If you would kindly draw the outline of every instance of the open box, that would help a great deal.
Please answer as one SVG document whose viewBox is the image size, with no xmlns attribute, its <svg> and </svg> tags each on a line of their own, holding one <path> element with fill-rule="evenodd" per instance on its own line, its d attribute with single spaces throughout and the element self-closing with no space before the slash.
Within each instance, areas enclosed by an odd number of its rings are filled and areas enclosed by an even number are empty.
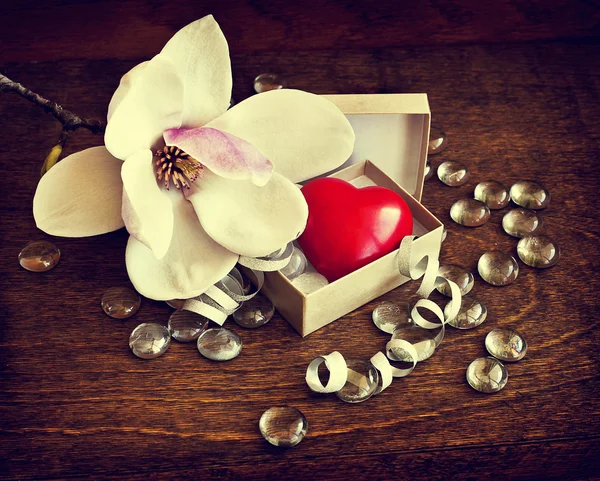
<svg viewBox="0 0 600 481">
<path fill-rule="evenodd" d="M 349 181 L 358 187 L 377 185 L 391 189 L 401 195 L 410 207 L 414 221 L 413 235 L 418 236 L 412 247 L 416 254 L 438 258 L 442 240 L 443 224 L 420 204 L 429 136 L 430 114 L 426 94 L 378 94 L 373 95 L 330 95 L 324 97 L 337 105 L 349 120 L 355 132 L 356 140 L 353 154 L 344 165 L 330 176 Z M 262 291 L 273 303 L 282 316 L 303 336 L 307 335 L 410 280 L 398 273 L 397 250 L 313 292 L 306 294 L 297 289 L 292 282 L 279 272 L 266 273 Z"/>
</svg>

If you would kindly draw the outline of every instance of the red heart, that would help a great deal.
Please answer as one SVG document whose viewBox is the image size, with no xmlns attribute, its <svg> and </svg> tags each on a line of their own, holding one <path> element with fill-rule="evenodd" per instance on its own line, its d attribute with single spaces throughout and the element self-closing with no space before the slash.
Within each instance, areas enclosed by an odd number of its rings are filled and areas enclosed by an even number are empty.
<svg viewBox="0 0 600 481">
<path fill-rule="evenodd" d="M 319 272 L 332 282 L 366 265 L 398 248 L 402 239 L 413 232 L 413 217 L 407 204 L 400 195 L 386 188 L 373 186 L 374 187 L 357 188 L 345 181 L 333 178 L 321 178 L 310 182 L 303 187 L 302 192 L 310 209 L 306 228 L 298 241 L 307 258 Z"/>
</svg>

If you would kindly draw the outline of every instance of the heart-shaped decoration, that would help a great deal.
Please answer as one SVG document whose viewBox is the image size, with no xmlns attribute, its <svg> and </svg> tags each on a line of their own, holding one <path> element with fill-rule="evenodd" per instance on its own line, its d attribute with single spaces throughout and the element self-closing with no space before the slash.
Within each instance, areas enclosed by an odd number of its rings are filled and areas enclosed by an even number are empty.
<svg viewBox="0 0 600 481">
<path fill-rule="evenodd" d="M 366 265 L 398 248 L 402 239 L 413 232 L 413 217 L 408 205 L 400 195 L 389 189 L 375 186 L 371 187 L 357 188 L 348 182 L 334 178 L 320 178 L 312 181 L 303 187 L 302 192 L 310 209 L 306 228 L 298 241 L 307 258 L 320 273 L 332 282 Z"/>
</svg>

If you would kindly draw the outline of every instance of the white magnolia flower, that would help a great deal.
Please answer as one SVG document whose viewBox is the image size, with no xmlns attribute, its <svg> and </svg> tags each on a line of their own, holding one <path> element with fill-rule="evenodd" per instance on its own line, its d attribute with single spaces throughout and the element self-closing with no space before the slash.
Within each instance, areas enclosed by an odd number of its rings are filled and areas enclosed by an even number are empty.
<svg viewBox="0 0 600 481">
<path fill-rule="evenodd" d="M 142 295 L 159 300 L 194 297 L 225 276 L 235 265 L 239 256 L 264 256 L 280 248 L 298 236 L 305 227 L 308 211 L 302 193 L 293 183 L 330 171 L 343 163 L 353 151 L 354 134 L 346 118 L 332 103 L 318 96 L 295 90 L 277 90 L 256 95 L 228 110 L 232 80 L 227 43 L 217 23 L 208 15 L 176 33 L 157 56 L 135 67 L 124 76 L 109 105 L 104 147 L 94 147 L 69 156 L 52 168 L 40 181 L 34 199 L 34 217 L 39 228 L 50 234 L 71 237 L 92 236 L 116 230 L 125 225 L 130 235 L 126 250 L 126 265 L 132 283 Z"/>
</svg>

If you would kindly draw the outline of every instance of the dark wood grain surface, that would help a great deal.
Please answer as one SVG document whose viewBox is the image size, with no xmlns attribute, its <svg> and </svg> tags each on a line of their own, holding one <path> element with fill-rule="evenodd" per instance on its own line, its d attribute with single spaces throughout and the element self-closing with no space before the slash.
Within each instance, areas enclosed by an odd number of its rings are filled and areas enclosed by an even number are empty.
<svg viewBox="0 0 600 481">
<path fill-rule="evenodd" d="M 382 300 L 402 300 L 414 296 L 415 282 L 397 289 L 302 340 L 279 315 L 261 330 L 238 330 L 244 339 L 243 353 L 232 362 L 214 363 L 201 357 L 193 344 L 172 344 L 165 356 L 147 362 L 132 355 L 127 345 L 130 331 L 140 322 L 166 322 L 172 309 L 162 303 L 144 299 L 139 313 L 124 322 L 105 317 L 99 299 L 106 288 L 129 285 L 124 262 L 125 231 L 86 239 L 53 239 L 63 252 L 59 266 L 41 275 L 20 269 L 16 256 L 27 241 L 53 238 L 37 230 L 30 210 L 42 160 L 59 135 L 60 126 L 34 106 L 13 94 L 0 95 L 1 170 L 0 181 L 0 479 L 273 479 L 600 479 L 599 287 L 600 231 L 597 214 L 600 177 L 600 57 L 597 7 L 591 2 L 497 2 L 489 10 L 467 1 L 453 3 L 430 2 L 420 8 L 379 9 L 323 2 L 312 12 L 282 3 L 251 2 L 214 8 L 231 44 L 235 100 L 252 95 L 252 79 L 269 70 L 284 75 L 290 86 L 318 93 L 427 92 L 435 123 L 449 134 L 449 149 L 430 161 L 459 160 L 470 166 L 471 178 L 465 187 L 449 188 L 434 178 L 426 182 L 422 202 L 449 228 L 440 261 L 460 264 L 475 272 L 478 256 L 490 249 L 516 254 L 516 241 L 501 231 L 502 211 L 493 212 L 490 222 L 479 228 L 464 228 L 450 221 L 449 210 L 454 201 L 471 195 L 478 181 L 494 179 L 510 185 L 520 179 L 535 179 L 549 187 L 553 201 L 543 213 L 546 230 L 563 248 L 559 265 L 542 271 L 521 264 L 517 282 L 504 288 L 490 287 L 476 275 L 474 294 L 486 303 L 490 314 L 484 324 L 471 331 L 450 330 L 436 354 L 379 396 L 359 405 L 344 404 L 335 397 L 312 394 L 303 380 L 306 367 L 315 356 L 339 350 L 348 357 L 367 358 L 384 347 L 387 337 L 372 325 L 371 310 Z M 136 1 L 132 2 L 40 2 L 23 2 L 5 7 L 0 60 L 3 73 L 82 115 L 102 117 L 119 77 L 137 62 L 153 54 L 175 29 L 205 13 L 199 6 Z M 527 358 L 509 367 L 509 382 L 502 392 L 488 396 L 471 390 L 464 378 L 469 361 L 485 354 L 483 342 L 489 329 L 516 326 L 530 342 Z M 265 408 L 291 404 L 304 412 L 311 426 L 304 442 L 285 451 L 266 444 L 258 430 L 258 419 Z M 102 137 L 77 131 L 66 153 L 102 143 Z M 135 21 L 135 29 L 116 39 L 125 21 Z"/>
</svg>

